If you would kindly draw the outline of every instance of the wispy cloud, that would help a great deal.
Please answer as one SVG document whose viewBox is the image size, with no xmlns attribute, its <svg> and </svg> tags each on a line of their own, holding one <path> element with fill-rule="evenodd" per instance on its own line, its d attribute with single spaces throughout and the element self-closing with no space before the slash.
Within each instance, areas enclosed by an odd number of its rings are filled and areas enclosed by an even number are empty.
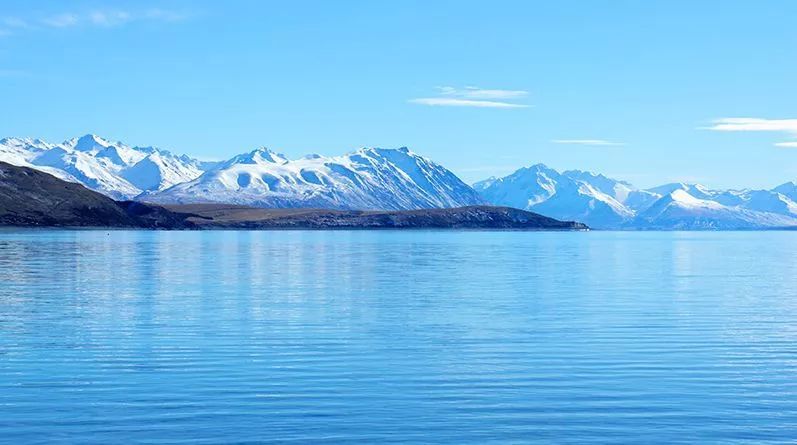
<svg viewBox="0 0 797 445">
<path fill-rule="evenodd" d="M 484 89 L 472 86 L 468 86 L 463 89 L 459 89 L 447 86 L 437 87 L 441 95 L 459 97 L 470 99 L 499 99 L 508 100 L 526 97 L 529 92 L 522 90 L 487 89 Z"/>
<path fill-rule="evenodd" d="M 71 13 L 63 13 L 55 15 L 46 17 L 40 20 L 46 26 L 61 28 L 69 27 L 77 25 L 79 21 L 79 17 L 75 14 Z"/>
<path fill-rule="evenodd" d="M 87 14 L 87 18 L 91 24 L 107 27 L 119 26 L 132 20 L 133 16 L 129 13 L 125 11 L 93 11 Z"/>
<path fill-rule="evenodd" d="M 411 103 L 433 106 L 444 106 L 467 107 L 496 108 L 524 108 L 529 107 L 526 105 L 495 101 L 462 99 L 452 98 L 419 98 L 410 100 Z"/>
<path fill-rule="evenodd" d="M 18 17 L 4 17 L 0 19 L 0 26 L 11 29 L 12 28 L 27 28 L 31 26 L 27 21 L 22 19 Z"/>
<path fill-rule="evenodd" d="M 621 146 L 626 144 L 620 142 L 616 142 L 599 139 L 558 139 L 550 141 L 557 144 L 581 145 L 588 146 Z"/>
<path fill-rule="evenodd" d="M 16 31 L 29 28 L 30 26 L 28 22 L 18 17 L 0 17 L 0 37 L 12 35 Z"/>
<path fill-rule="evenodd" d="M 785 133 L 797 139 L 797 119 L 780 119 L 746 118 L 723 118 L 714 120 L 710 126 L 701 128 L 706 130 L 732 132 L 768 132 Z M 797 148 L 797 141 L 777 142 L 774 145 L 778 147 Z"/>
<path fill-rule="evenodd" d="M 75 11 L 67 11 L 46 15 L 27 17 L 0 17 L 0 36 L 13 34 L 21 30 L 39 30 L 49 28 L 57 28 L 64 29 L 85 26 L 110 28 L 121 26 L 134 22 L 177 22 L 190 18 L 192 13 L 184 11 L 179 11 L 156 8 L 128 10 L 97 9 L 79 12 Z"/>
<path fill-rule="evenodd" d="M 432 106 L 467 107 L 488 108 L 526 108 L 530 105 L 520 103 L 508 102 L 528 96 L 528 91 L 518 90 L 490 89 L 485 89 L 469 86 L 462 89 L 458 89 L 453 87 L 443 86 L 438 88 L 438 96 L 434 97 L 417 98 L 409 100 L 410 103 Z"/>
</svg>

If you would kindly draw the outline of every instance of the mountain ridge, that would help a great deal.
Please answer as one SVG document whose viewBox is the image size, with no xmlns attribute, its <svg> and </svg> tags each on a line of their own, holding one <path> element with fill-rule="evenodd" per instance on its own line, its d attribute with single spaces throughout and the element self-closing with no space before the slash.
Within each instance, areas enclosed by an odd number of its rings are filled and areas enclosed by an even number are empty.
<svg viewBox="0 0 797 445">
<path fill-rule="evenodd" d="M 162 207 L 134 201 L 116 201 L 79 184 L 65 181 L 35 169 L 0 162 L 0 226 L 25 227 L 71 227 L 167 229 L 348 229 L 468 229 L 511 230 L 588 230 L 585 225 L 575 222 L 560 221 L 527 211 L 501 207 L 475 206 L 441 209 L 424 209 L 404 211 L 364 211 L 316 209 L 268 209 L 223 205 L 202 205 Z"/>
<path fill-rule="evenodd" d="M 337 156 L 306 155 L 295 160 L 264 146 L 218 162 L 203 161 L 154 147 L 132 146 L 91 134 L 51 144 L 43 139 L 6 137 L 0 140 L 0 161 L 38 169 L 66 181 L 79 183 L 118 200 L 134 199 L 162 204 L 223 203 L 274 208 L 325 208 L 345 210 L 406 210 L 420 208 L 444 208 L 490 204 L 529 210 L 557 219 L 581 221 L 598 229 L 741 229 L 797 226 L 797 181 L 786 182 L 770 190 L 717 190 L 698 184 L 674 182 L 647 189 L 636 188 L 631 183 L 588 171 L 573 169 L 560 172 L 541 163 L 521 168 L 503 177 L 493 177 L 468 185 L 447 169 L 405 147 L 392 149 L 367 147 Z"/>
<path fill-rule="evenodd" d="M 572 219 L 582 221 L 596 229 L 634 229 L 691 230 L 776 228 L 797 226 L 797 184 L 788 182 L 770 190 L 714 190 L 699 184 L 681 183 L 670 183 L 648 189 L 637 189 L 627 182 L 614 179 L 598 174 L 571 169 L 561 173 L 542 164 L 535 164 L 529 167 L 523 167 L 502 178 L 492 178 L 474 183 L 474 188 L 494 205 L 513 205 L 559 219 Z"/>
<path fill-rule="evenodd" d="M 39 139 L 11 137 L 0 139 L 0 160 L 15 165 L 36 168 L 68 181 L 81 183 L 91 189 L 117 199 L 132 199 L 140 195 L 164 189 L 176 184 L 196 178 L 208 167 L 204 162 L 184 155 L 176 156 L 169 151 L 151 147 L 130 146 L 121 142 L 114 142 L 93 134 L 88 134 L 84 136 L 68 139 L 60 143 L 50 143 Z"/>
<path fill-rule="evenodd" d="M 425 208 L 445 208 L 487 204 L 476 192 L 447 169 L 413 152 L 405 147 L 395 149 L 363 148 L 343 155 L 327 157 L 318 155 L 306 156 L 293 160 L 266 148 L 260 148 L 247 153 L 237 155 L 209 170 L 197 178 L 143 198 L 148 201 L 162 204 L 189 203 L 225 203 L 276 208 L 325 208 L 349 210 L 407 210 Z"/>
</svg>

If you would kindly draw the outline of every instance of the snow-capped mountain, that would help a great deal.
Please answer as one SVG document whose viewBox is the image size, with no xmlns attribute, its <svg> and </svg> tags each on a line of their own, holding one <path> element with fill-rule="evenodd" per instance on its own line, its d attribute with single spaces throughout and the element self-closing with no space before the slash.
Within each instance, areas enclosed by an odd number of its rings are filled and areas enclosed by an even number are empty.
<svg viewBox="0 0 797 445">
<path fill-rule="evenodd" d="M 486 203 L 474 190 L 445 168 L 404 148 L 394 149 L 366 148 L 342 156 L 330 157 L 311 155 L 295 160 L 289 160 L 284 156 L 265 148 L 261 148 L 221 163 L 193 180 L 145 197 L 149 201 L 159 203 L 196 203 L 209 202 L 230 203 L 266 207 L 291 207 L 347 209 L 382 209 L 393 210 L 452 207 Z"/>
<path fill-rule="evenodd" d="M 673 183 L 645 190 L 637 189 L 627 182 L 615 180 L 602 175 L 575 170 L 560 173 L 539 163 L 529 168 L 522 168 L 504 178 L 493 178 L 474 184 L 474 188 L 486 199 L 495 205 L 506 205 L 534 211 L 553 218 L 583 222 L 595 228 L 614 229 L 623 228 L 648 229 L 743 229 L 797 226 L 797 204 L 793 198 L 797 193 L 797 183 L 787 183 L 773 190 L 713 190 L 698 184 Z"/>
<path fill-rule="evenodd" d="M 791 181 L 793 182 L 788 182 L 776 187 L 773 191 L 781 194 L 793 201 L 797 203 L 797 181 Z"/>
<path fill-rule="evenodd" d="M 89 134 L 81 137 L 71 139 L 59 144 L 53 144 L 37 139 L 7 138 L 0 140 L 0 160 L 16 165 L 31 167 L 47 172 L 67 181 L 78 182 L 92 189 L 117 199 L 131 199 L 141 194 L 162 190 L 176 184 L 191 180 L 201 175 L 208 166 L 198 160 L 185 156 L 176 156 L 167 151 L 151 147 L 132 147 L 119 142 L 112 142 L 98 136 Z"/>
<path fill-rule="evenodd" d="M 797 221 L 794 217 L 770 212 L 756 211 L 749 210 L 742 207 L 729 207 L 713 201 L 694 197 L 685 190 L 678 189 L 664 196 L 643 212 L 639 214 L 633 222 L 632 226 L 645 229 L 690 230 L 721 229 L 751 229 L 767 227 L 781 227 L 797 225 Z"/>
<path fill-rule="evenodd" d="M 561 173 L 542 164 L 538 164 L 530 167 L 520 169 L 507 177 L 489 180 L 474 184 L 474 188 L 488 201 L 495 204 L 530 210 L 559 219 L 581 221 L 593 227 L 613 227 L 621 225 L 634 216 L 633 212 L 626 208 L 618 199 L 627 200 L 632 189 L 627 184 L 604 177 L 579 171 L 572 171 Z"/>
</svg>

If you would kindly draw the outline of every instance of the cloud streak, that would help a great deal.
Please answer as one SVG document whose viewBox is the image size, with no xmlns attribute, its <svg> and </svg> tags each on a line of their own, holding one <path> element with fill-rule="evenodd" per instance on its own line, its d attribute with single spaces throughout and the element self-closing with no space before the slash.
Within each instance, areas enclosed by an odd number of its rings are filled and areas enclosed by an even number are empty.
<svg viewBox="0 0 797 445">
<path fill-rule="evenodd" d="M 45 25 L 51 27 L 62 28 L 69 27 L 77 25 L 79 21 L 79 17 L 75 14 L 71 13 L 64 13 L 44 18 L 40 21 Z"/>
<path fill-rule="evenodd" d="M 793 137 L 797 138 L 797 119 L 771 119 L 742 117 L 744 118 L 723 118 L 714 120 L 711 125 L 702 129 L 714 131 L 733 132 L 768 132 L 785 133 Z M 778 147 L 789 148 L 797 148 L 797 141 L 777 142 L 774 145 Z"/>
<path fill-rule="evenodd" d="M 84 26 L 109 28 L 122 26 L 134 22 L 178 22 L 188 18 L 192 15 L 186 12 L 154 8 L 150 9 L 130 11 L 122 10 L 107 10 L 100 9 L 81 12 L 69 11 L 54 14 L 35 17 L 0 17 L 0 36 L 5 36 L 15 34 L 20 31 L 32 31 L 46 29 L 66 29 Z"/>
<path fill-rule="evenodd" d="M 522 90 L 485 89 L 471 86 L 468 86 L 463 89 L 458 89 L 447 86 L 437 87 L 441 95 L 480 100 L 491 99 L 508 100 L 521 98 L 527 96 L 529 92 Z"/>
<path fill-rule="evenodd" d="M 466 107 L 485 108 L 528 108 L 530 105 L 510 101 L 522 98 L 527 96 L 529 92 L 522 90 L 484 89 L 476 87 L 470 86 L 460 89 L 447 86 L 437 87 L 438 91 L 438 97 L 429 97 L 410 99 L 409 103 L 431 106 Z"/>
<path fill-rule="evenodd" d="M 558 139 L 550 141 L 557 144 L 577 145 L 590 146 L 621 146 L 625 143 L 609 141 L 600 139 Z"/>
<path fill-rule="evenodd" d="M 419 98 L 415 99 L 412 99 L 408 102 L 412 103 L 431 106 L 471 107 L 488 108 L 526 108 L 529 106 L 527 105 L 496 101 L 462 99 L 455 98 Z"/>
</svg>

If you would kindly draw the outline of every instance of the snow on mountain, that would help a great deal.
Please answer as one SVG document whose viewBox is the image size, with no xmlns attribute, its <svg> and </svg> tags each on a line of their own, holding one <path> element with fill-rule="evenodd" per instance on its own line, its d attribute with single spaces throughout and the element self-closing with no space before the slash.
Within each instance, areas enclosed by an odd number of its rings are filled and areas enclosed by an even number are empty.
<svg viewBox="0 0 797 445">
<path fill-rule="evenodd" d="M 556 193 L 556 188 L 561 176 L 558 172 L 542 164 L 538 164 L 522 168 L 504 178 L 491 178 L 472 185 L 484 198 L 493 203 L 521 209 L 529 209 L 535 205 L 548 199 Z"/>
<path fill-rule="evenodd" d="M 671 183 L 648 189 L 646 191 L 663 196 L 669 195 L 678 190 L 686 191 L 691 196 L 701 199 L 712 199 L 722 192 L 710 189 L 700 184 L 676 183 Z"/>
<path fill-rule="evenodd" d="M 787 194 L 797 192 L 797 184 L 786 184 L 773 191 L 730 190 L 726 191 L 713 190 L 698 184 L 672 183 L 642 191 L 625 182 L 612 179 L 602 175 L 576 170 L 560 173 L 539 163 L 529 168 L 523 168 L 504 178 L 492 178 L 473 185 L 485 199 L 496 205 L 506 205 L 534 211 L 553 218 L 583 222 L 594 228 L 613 229 L 627 228 L 642 229 L 741 229 L 797 226 L 797 203 Z"/>
<path fill-rule="evenodd" d="M 24 138 L 4 138 L 0 140 L 0 158 L 4 161 L 18 165 L 29 163 L 32 158 L 41 153 L 52 148 L 52 145 L 38 139 Z"/>
<path fill-rule="evenodd" d="M 731 207 L 712 201 L 695 197 L 683 189 L 677 189 L 663 197 L 645 211 L 638 215 L 631 225 L 638 228 L 651 229 L 684 230 L 729 229 L 750 229 L 772 227 L 781 227 L 797 225 L 797 219 L 789 216 L 763 211 L 753 211 L 740 207 Z"/>
<path fill-rule="evenodd" d="M 593 227 L 612 227 L 620 225 L 634 216 L 633 212 L 624 206 L 618 199 L 628 199 L 632 190 L 627 184 L 601 176 L 575 170 L 561 173 L 542 164 L 538 164 L 530 167 L 520 169 L 506 177 L 474 185 L 485 199 L 497 205 L 504 205 L 534 211 L 557 219 L 581 221 Z"/>
<path fill-rule="evenodd" d="M 184 156 L 176 156 L 167 151 L 149 147 L 132 147 L 119 142 L 113 142 L 95 135 L 91 134 L 68 140 L 60 144 L 52 144 L 36 139 L 8 138 L 0 140 L 0 160 L 17 165 L 32 167 L 47 172 L 67 181 L 78 182 L 92 189 L 117 199 L 131 199 L 143 193 L 162 190 L 176 184 L 194 179 L 203 173 L 203 162 Z"/>
<path fill-rule="evenodd" d="M 788 197 L 778 192 L 766 190 L 755 190 L 746 192 L 738 196 L 743 200 L 738 206 L 745 209 L 797 217 L 797 203 Z"/>
<path fill-rule="evenodd" d="M 187 203 L 210 202 L 230 203 L 266 207 L 290 207 L 352 209 L 383 209 L 390 210 L 464 206 L 485 203 L 476 192 L 445 168 L 404 148 L 395 149 L 366 148 L 342 156 L 326 157 L 315 155 L 292 160 L 265 148 L 261 148 L 221 163 L 198 178 L 146 197 L 148 201 L 163 203 Z"/>
<path fill-rule="evenodd" d="M 645 190 L 637 189 L 629 183 L 586 171 L 570 170 L 561 173 L 542 164 L 522 168 L 505 177 L 487 179 L 468 187 L 451 172 L 405 148 L 393 149 L 368 148 L 337 157 L 309 155 L 294 161 L 264 148 L 236 156 L 224 162 L 205 162 L 152 147 L 134 147 L 90 134 L 55 144 L 32 138 L 0 138 L 0 161 L 41 170 L 68 181 L 77 182 L 116 199 L 143 199 L 165 203 L 220 202 L 272 207 L 309 207 L 351 209 L 406 209 L 459 206 L 489 202 L 533 211 L 558 219 L 584 222 L 594 228 L 675 229 L 743 229 L 797 226 L 797 182 L 788 182 L 770 190 L 713 190 L 699 184 L 673 183 Z"/>
<path fill-rule="evenodd" d="M 192 160 L 187 160 L 182 157 L 173 156 L 166 152 L 157 151 L 149 154 L 128 168 L 122 171 L 122 177 L 142 191 L 159 191 L 198 177 L 203 173 L 200 163 Z"/>
<path fill-rule="evenodd" d="M 635 215 L 613 197 L 597 189 L 588 183 L 580 181 L 562 181 L 557 186 L 556 193 L 546 200 L 532 206 L 532 211 L 545 215 L 558 215 L 554 218 L 569 221 L 579 221 L 595 227 L 612 227 L 620 225 Z"/>
<path fill-rule="evenodd" d="M 570 170 L 562 173 L 562 175 L 581 182 L 586 183 L 602 193 L 611 196 L 618 202 L 623 203 L 634 189 L 631 185 L 623 181 L 614 180 L 603 175 L 579 170 Z"/>
<path fill-rule="evenodd" d="M 788 182 L 776 187 L 773 191 L 781 194 L 793 201 L 797 203 L 797 181 L 791 181 L 793 182 Z"/>
</svg>

